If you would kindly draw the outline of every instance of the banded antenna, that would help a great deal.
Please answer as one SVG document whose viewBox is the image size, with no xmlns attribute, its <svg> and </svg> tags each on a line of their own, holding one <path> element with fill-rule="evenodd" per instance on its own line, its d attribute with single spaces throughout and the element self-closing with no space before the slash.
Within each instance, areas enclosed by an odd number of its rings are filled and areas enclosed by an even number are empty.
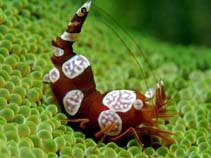
<svg viewBox="0 0 211 158">
<path fill-rule="evenodd" d="M 106 26 L 110 28 L 123 44 L 126 48 L 134 60 L 137 65 L 140 72 L 143 76 L 144 81 L 146 85 L 147 89 L 149 89 L 148 83 L 146 79 L 146 76 L 140 63 L 136 57 L 135 53 L 131 50 L 126 42 L 121 36 L 119 32 L 115 29 L 115 26 L 120 29 L 126 36 L 127 37 L 134 43 L 137 50 L 139 51 L 146 62 L 154 79 L 156 82 L 158 81 L 153 70 L 152 66 L 149 61 L 147 57 L 146 57 L 144 52 L 141 48 L 139 44 L 137 42 L 132 36 L 131 34 L 124 29 L 125 28 L 121 26 L 107 11 L 99 7 L 95 4 L 94 3 L 91 5 L 95 6 L 96 9 L 100 11 L 99 12 L 104 14 L 112 23 L 113 24 L 110 24 L 102 20 L 102 21 Z M 114 27 L 113 25 L 114 23 L 115 25 Z"/>
</svg>

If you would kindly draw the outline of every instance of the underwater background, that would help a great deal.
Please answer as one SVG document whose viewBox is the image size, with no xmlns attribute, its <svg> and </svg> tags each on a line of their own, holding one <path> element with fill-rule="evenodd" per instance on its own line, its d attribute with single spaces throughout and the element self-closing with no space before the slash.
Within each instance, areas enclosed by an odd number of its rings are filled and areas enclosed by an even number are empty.
<svg viewBox="0 0 211 158">
<path fill-rule="evenodd" d="M 157 0 L 134 0 L 130 1 L 126 0 L 116 0 L 109 3 L 105 0 L 96 0 L 96 2 L 111 13 L 120 22 L 125 25 L 132 27 L 137 30 L 143 30 L 148 33 L 162 40 L 174 43 L 181 43 L 185 45 L 193 44 L 200 45 L 211 46 L 211 17 L 210 19 L 211 11 L 211 0 L 179 0 L 175 1 L 163 0 L 155 1 Z M 123 15 L 124 13 L 124 18 L 119 18 Z"/>
<path fill-rule="evenodd" d="M 82 2 L 74 0 L 45 0 L 41 1 L 33 0 L 0 0 L 0 157 L 3 158 L 55 158 L 59 157 L 64 158 L 81 158 L 85 157 L 92 158 L 149 158 L 157 157 L 180 158 L 207 158 L 211 157 L 211 134 L 210 130 L 211 124 L 211 52 L 210 48 L 202 47 L 191 45 L 185 46 L 166 43 L 148 35 L 148 31 L 136 31 L 139 29 L 126 26 L 126 30 L 130 33 L 141 47 L 151 65 L 149 65 L 135 45 L 115 24 L 99 15 L 99 11 L 93 6 L 83 28 L 78 40 L 74 45 L 75 52 L 82 54 L 88 58 L 93 68 L 97 88 L 102 92 L 117 89 L 130 89 L 137 90 L 143 93 L 147 90 L 144 79 L 146 79 L 150 87 L 155 87 L 156 82 L 152 74 L 152 69 L 157 78 L 162 78 L 165 83 L 168 98 L 175 97 L 167 108 L 175 112 L 176 116 L 168 119 L 169 121 L 159 120 L 160 129 L 169 130 L 177 134 L 171 137 L 176 143 L 169 145 L 158 138 L 153 138 L 153 144 L 143 150 L 134 139 L 128 141 L 127 145 L 123 148 L 112 142 L 107 144 L 101 143 L 92 154 L 92 150 L 96 147 L 97 142 L 90 138 L 85 138 L 85 135 L 79 131 L 74 131 L 66 122 L 60 120 L 67 118 L 54 103 L 49 85 L 44 84 L 42 81 L 43 76 L 53 67 L 50 58 L 53 54 L 53 50 L 51 44 L 51 40 L 60 35 L 65 29 L 70 19 Z M 144 74 L 140 72 L 134 60 L 128 52 L 121 40 L 117 37 L 110 27 L 114 28 L 121 36 L 130 48 L 135 54 L 142 67 Z M 106 1 L 101 3 L 96 2 L 101 8 Z M 117 9 L 108 12 L 114 13 Z M 110 26 L 104 25 L 105 21 Z"/>
</svg>

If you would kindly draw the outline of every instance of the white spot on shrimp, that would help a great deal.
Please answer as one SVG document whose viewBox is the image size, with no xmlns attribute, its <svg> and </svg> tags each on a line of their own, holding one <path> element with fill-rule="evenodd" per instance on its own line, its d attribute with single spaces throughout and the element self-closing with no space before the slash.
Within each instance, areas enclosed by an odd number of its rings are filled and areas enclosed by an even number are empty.
<svg viewBox="0 0 211 158">
<path fill-rule="evenodd" d="M 109 109 L 110 109 L 117 112 L 126 112 L 130 110 L 136 98 L 136 95 L 134 91 L 126 90 L 116 90 L 112 91 L 105 95 L 105 96 L 102 101 L 105 106 L 109 107 Z"/>
<path fill-rule="evenodd" d="M 51 81 L 49 77 L 49 73 L 48 73 L 46 74 L 45 74 L 43 78 L 43 82 L 47 83 L 51 83 Z"/>
<path fill-rule="evenodd" d="M 145 92 L 145 97 L 148 99 L 154 98 L 153 97 L 155 93 L 155 92 L 154 88 L 150 88 L 149 90 Z"/>
<path fill-rule="evenodd" d="M 53 47 L 54 51 L 54 55 L 57 57 L 59 57 L 63 55 L 64 54 L 64 50 L 58 47 Z"/>
<path fill-rule="evenodd" d="M 85 57 L 81 55 L 75 55 L 64 63 L 63 62 L 62 69 L 63 73 L 64 71 L 65 76 L 69 78 L 70 79 L 72 79 L 80 75 L 90 64 L 86 57 Z"/>
<path fill-rule="evenodd" d="M 54 83 L 59 80 L 60 76 L 59 70 L 56 68 L 52 68 L 54 69 L 50 70 L 49 74 L 49 78 L 52 83 Z"/>
<path fill-rule="evenodd" d="M 70 33 L 65 31 L 61 36 L 62 39 L 66 41 L 70 41 L 71 42 L 76 40 L 78 36 L 78 33 Z"/>
<path fill-rule="evenodd" d="M 101 129 L 103 129 L 109 126 L 113 123 L 115 123 L 114 127 L 113 127 L 109 133 L 106 133 L 111 136 L 115 136 L 119 134 L 121 132 L 122 128 L 122 121 L 119 115 L 115 112 L 111 110 L 104 110 L 106 111 L 102 111 L 99 116 L 98 119 L 98 123 Z"/>
<path fill-rule="evenodd" d="M 82 91 L 78 90 L 72 90 L 68 92 L 63 99 L 63 101 L 64 107 L 66 111 L 69 115 L 73 116 L 79 111 L 81 104 L 82 101 L 84 97 L 84 93 L 83 95 Z"/>
<path fill-rule="evenodd" d="M 75 21 L 70 21 L 68 25 L 68 26 L 72 26 L 73 27 L 81 24 L 81 22 Z"/>
<path fill-rule="evenodd" d="M 141 110 L 144 105 L 143 101 L 139 99 L 136 99 L 133 105 L 136 110 Z"/>
</svg>

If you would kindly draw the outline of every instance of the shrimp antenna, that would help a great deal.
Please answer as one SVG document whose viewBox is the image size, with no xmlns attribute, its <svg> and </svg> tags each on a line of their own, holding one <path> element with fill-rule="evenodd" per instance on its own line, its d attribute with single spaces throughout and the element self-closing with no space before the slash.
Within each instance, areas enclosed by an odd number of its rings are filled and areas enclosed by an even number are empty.
<svg viewBox="0 0 211 158">
<path fill-rule="evenodd" d="M 99 10 L 111 20 L 128 38 L 129 36 L 129 38 L 135 45 L 137 49 L 142 55 L 147 64 L 148 65 L 152 75 L 155 81 L 158 81 L 157 78 L 154 73 L 152 66 L 149 61 L 147 57 L 146 57 L 144 52 L 141 48 L 140 46 L 132 36 L 132 35 L 127 32 L 111 15 L 105 10 L 99 7 L 95 4 L 93 4 L 97 10 Z M 128 50 L 131 55 L 135 61 L 138 67 L 139 67 L 139 72 L 140 70 L 141 74 L 143 74 L 144 81 L 147 87 L 148 88 L 149 88 L 148 83 L 147 83 L 145 74 L 142 67 L 140 63 L 136 57 L 135 53 L 131 50 L 124 40 L 119 34 L 112 26 L 107 23 L 103 22 L 106 25 L 110 28 L 112 29 L 112 30 L 125 46 Z"/>
</svg>

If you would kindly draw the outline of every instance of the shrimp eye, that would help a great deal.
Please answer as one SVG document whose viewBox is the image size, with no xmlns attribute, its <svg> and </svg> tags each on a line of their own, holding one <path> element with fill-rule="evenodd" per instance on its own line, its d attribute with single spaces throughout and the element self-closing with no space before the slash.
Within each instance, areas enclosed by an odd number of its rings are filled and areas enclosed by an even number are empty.
<svg viewBox="0 0 211 158">
<path fill-rule="evenodd" d="M 61 57 L 64 53 L 64 50 L 58 47 L 53 47 L 54 51 L 54 55 L 57 57 Z"/>
<path fill-rule="evenodd" d="M 139 99 L 136 99 L 133 105 L 136 110 L 141 110 L 144 105 L 143 101 Z"/>
</svg>

